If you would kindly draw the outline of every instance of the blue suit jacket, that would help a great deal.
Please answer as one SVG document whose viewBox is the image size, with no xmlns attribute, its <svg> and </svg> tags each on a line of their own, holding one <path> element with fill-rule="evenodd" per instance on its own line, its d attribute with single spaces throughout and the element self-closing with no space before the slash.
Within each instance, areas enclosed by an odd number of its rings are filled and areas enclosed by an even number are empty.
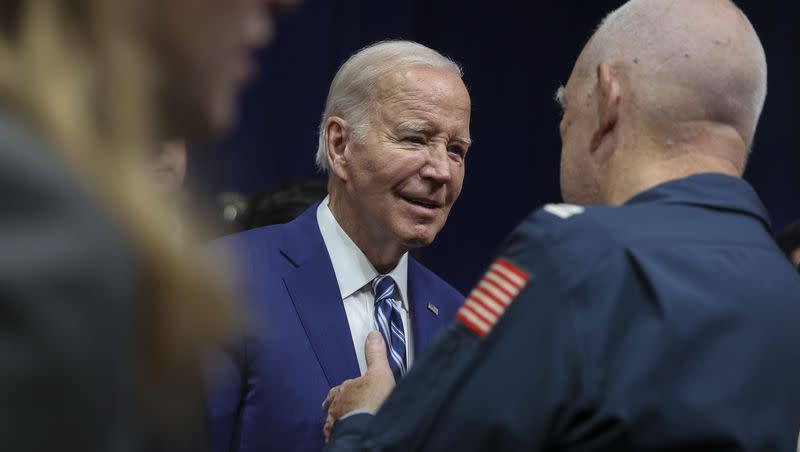
<svg viewBox="0 0 800 452">
<path fill-rule="evenodd" d="M 221 382 L 211 389 L 210 400 L 211 433 L 214 452 L 320 451 L 324 444 L 322 430 L 325 418 L 321 403 L 331 387 L 360 374 L 353 342 L 333 267 L 317 223 L 315 205 L 291 223 L 243 232 L 221 240 L 214 245 L 235 253 L 245 277 L 250 331 L 246 337 L 223 362 L 227 371 Z M 438 329 L 450 323 L 464 298 L 460 293 L 413 259 L 408 259 L 408 290 L 414 349 L 417 356 Z M 430 302 L 438 308 L 438 316 L 427 307 Z"/>
</svg>

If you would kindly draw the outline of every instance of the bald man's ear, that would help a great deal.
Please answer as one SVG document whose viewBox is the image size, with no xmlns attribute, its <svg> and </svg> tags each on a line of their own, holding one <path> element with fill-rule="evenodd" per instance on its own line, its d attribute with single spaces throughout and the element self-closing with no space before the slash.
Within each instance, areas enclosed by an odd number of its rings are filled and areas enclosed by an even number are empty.
<svg viewBox="0 0 800 452">
<path fill-rule="evenodd" d="M 349 129 L 345 120 L 339 117 L 333 116 L 326 120 L 325 129 L 325 135 L 327 147 L 327 155 L 329 172 L 336 175 L 343 180 L 348 180 L 349 170 L 347 163 L 347 149 L 350 139 Z"/>
<path fill-rule="evenodd" d="M 606 61 L 598 65 L 597 70 L 597 78 L 598 82 L 597 89 L 599 96 L 599 105 L 598 126 L 592 138 L 591 145 L 591 151 L 594 152 L 608 139 L 616 127 L 619 116 L 619 110 L 621 98 L 621 88 L 619 79 L 615 76 L 611 67 Z"/>
</svg>

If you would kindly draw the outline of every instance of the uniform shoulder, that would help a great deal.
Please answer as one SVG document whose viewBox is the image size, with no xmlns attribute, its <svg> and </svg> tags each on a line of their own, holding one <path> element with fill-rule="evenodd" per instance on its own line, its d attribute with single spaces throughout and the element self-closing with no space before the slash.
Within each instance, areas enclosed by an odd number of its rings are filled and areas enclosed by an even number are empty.
<svg viewBox="0 0 800 452">
<path fill-rule="evenodd" d="M 510 242 L 537 242 L 539 246 L 557 255 L 574 252 L 582 254 L 602 252 L 620 241 L 618 225 L 619 221 L 614 208 L 601 206 L 581 206 L 569 204 L 548 204 L 533 212 L 519 224 L 510 237 Z"/>
<path fill-rule="evenodd" d="M 533 212 L 519 224 L 502 245 L 496 259 L 487 269 L 483 277 L 472 291 L 457 318 L 469 329 L 481 337 L 487 335 L 508 307 L 518 298 L 538 301 L 520 303 L 524 306 L 517 309 L 517 316 L 521 310 L 540 313 L 545 305 L 553 309 L 563 305 L 569 294 L 583 283 L 614 253 L 619 250 L 618 239 L 613 230 L 613 208 L 562 204 L 549 204 Z"/>
</svg>

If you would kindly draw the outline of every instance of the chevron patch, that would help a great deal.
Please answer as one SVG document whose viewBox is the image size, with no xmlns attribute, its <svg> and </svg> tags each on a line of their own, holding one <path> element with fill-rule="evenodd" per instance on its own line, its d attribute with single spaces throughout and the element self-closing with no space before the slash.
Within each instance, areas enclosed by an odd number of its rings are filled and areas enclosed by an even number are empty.
<svg viewBox="0 0 800 452">
<path fill-rule="evenodd" d="M 575 215 L 584 214 L 585 208 L 581 206 L 568 204 L 548 204 L 543 207 L 545 211 L 562 219 L 567 219 Z"/>
</svg>

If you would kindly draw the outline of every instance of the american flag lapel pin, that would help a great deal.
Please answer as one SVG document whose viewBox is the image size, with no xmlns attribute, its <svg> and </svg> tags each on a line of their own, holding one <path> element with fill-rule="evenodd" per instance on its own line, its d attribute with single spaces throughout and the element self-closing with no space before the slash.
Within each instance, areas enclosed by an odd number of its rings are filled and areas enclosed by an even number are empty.
<svg viewBox="0 0 800 452">
<path fill-rule="evenodd" d="M 438 316 L 439 312 L 439 311 L 438 307 L 433 304 L 429 302 L 427 305 L 427 308 L 436 316 Z"/>
</svg>

